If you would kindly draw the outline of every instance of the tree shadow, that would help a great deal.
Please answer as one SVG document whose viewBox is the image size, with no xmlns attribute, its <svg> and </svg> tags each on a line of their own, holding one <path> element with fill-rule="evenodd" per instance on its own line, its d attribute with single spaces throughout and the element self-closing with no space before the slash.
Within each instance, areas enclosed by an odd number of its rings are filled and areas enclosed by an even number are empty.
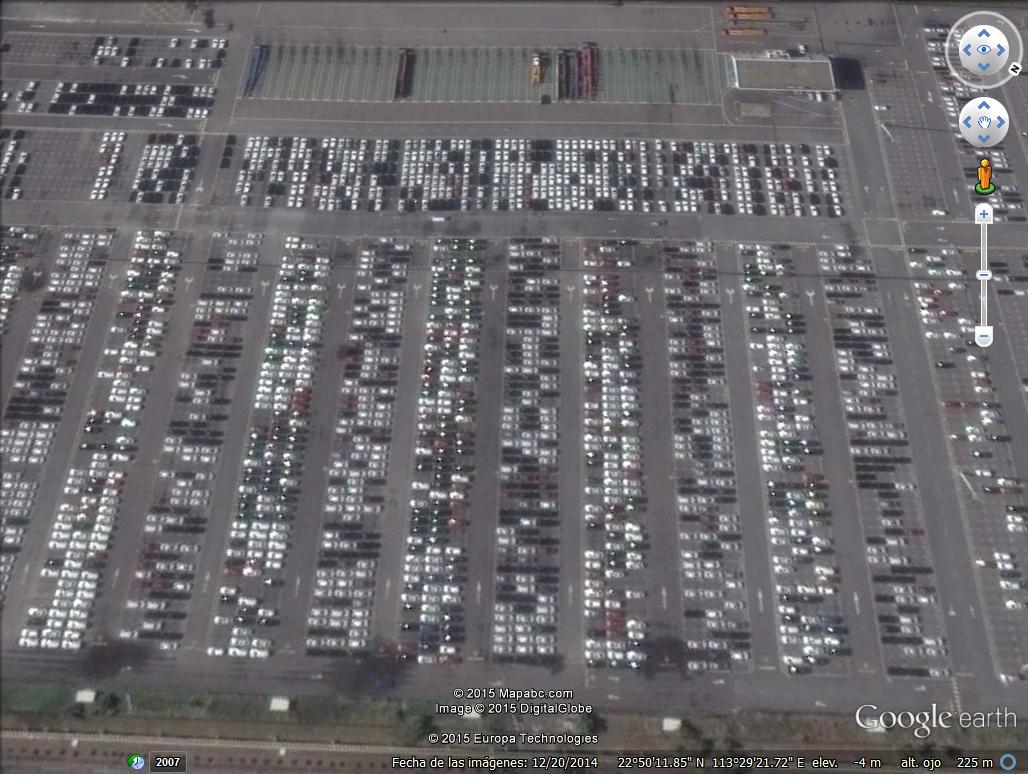
<svg viewBox="0 0 1028 774">
<path fill-rule="evenodd" d="M 101 680 L 114 678 L 123 671 L 142 671 L 154 653 L 154 646 L 136 641 L 115 640 L 108 643 L 91 646 L 86 651 L 79 670 L 81 676 L 88 679 Z"/>
<path fill-rule="evenodd" d="M 379 696 L 396 690 L 405 682 L 410 666 L 409 662 L 399 660 L 393 655 L 385 653 L 365 653 L 360 654 L 337 656 L 325 672 L 325 678 L 339 693 L 349 697 L 362 696 Z"/>
</svg>

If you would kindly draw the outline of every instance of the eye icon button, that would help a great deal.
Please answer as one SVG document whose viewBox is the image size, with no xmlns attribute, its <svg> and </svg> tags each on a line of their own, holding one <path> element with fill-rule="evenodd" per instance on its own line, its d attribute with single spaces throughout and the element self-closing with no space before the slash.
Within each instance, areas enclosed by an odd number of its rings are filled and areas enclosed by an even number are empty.
<svg viewBox="0 0 1028 774">
<path fill-rule="evenodd" d="M 956 47 L 959 52 L 960 61 L 964 68 L 979 78 L 990 78 L 995 74 L 1005 70 L 1010 56 L 1010 45 L 1007 37 L 1001 29 L 990 25 L 980 24 L 966 29 L 961 36 Z"/>
</svg>

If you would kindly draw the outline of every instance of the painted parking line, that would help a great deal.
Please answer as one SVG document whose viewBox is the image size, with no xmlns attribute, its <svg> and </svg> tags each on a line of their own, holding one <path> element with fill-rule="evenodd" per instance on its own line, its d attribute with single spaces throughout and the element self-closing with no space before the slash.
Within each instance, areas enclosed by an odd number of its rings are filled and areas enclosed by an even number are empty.
<svg viewBox="0 0 1028 774">
<path fill-rule="evenodd" d="M 511 60 L 510 65 L 512 69 L 510 81 L 514 85 L 510 97 L 511 101 L 536 101 L 537 97 L 536 90 L 540 87 L 534 87 L 531 81 L 531 63 L 532 53 L 526 49 L 518 49 L 511 52 Z"/>
<path fill-rule="evenodd" d="M 438 101 L 447 101 L 451 99 L 449 91 L 449 84 L 452 73 L 450 71 L 460 67 L 457 52 L 446 50 L 441 50 L 436 52 L 437 65 L 439 66 L 439 73 L 437 97 Z"/>
<path fill-rule="evenodd" d="M 299 53 L 295 48 L 291 47 L 287 50 L 287 60 L 282 72 L 282 87 L 281 94 L 284 99 L 292 99 L 295 91 L 295 83 L 297 79 L 302 65 Z"/>
<path fill-rule="evenodd" d="M 632 77 L 632 73 L 630 68 L 628 52 L 623 50 L 619 50 L 616 55 L 620 72 L 622 76 L 619 80 L 619 84 L 620 90 L 618 99 L 623 102 L 628 100 L 633 90 Z"/>
<path fill-rule="evenodd" d="M 386 48 L 376 48 L 374 57 L 375 67 L 373 76 L 368 83 L 368 100 L 377 100 L 381 92 L 381 85 L 384 74 L 388 73 L 390 69 L 389 64 L 392 58 L 388 56 Z"/>
<path fill-rule="evenodd" d="M 319 101 L 323 101 L 327 99 L 327 85 L 332 78 L 333 64 L 333 56 L 334 48 L 326 45 L 317 46 L 318 66 L 312 80 L 312 99 Z"/>
<path fill-rule="evenodd" d="M 293 68 L 295 67 L 294 54 L 290 49 L 290 53 L 284 53 L 277 77 L 276 88 L 276 93 L 280 99 L 287 98 L 289 84 L 291 80 Z"/>
<path fill-rule="evenodd" d="M 329 99 L 329 91 L 330 85 L 334 78 L 335 72 L 335 46 L 330 45 L 320 46 L 320 53 L 321 65 L 315 78 L 314 89 L 315 99 L 322 101 Z"/>
<path fill-rule="evenodd" d="M 368 102 L 370 97 L 369 92 L 370 79 L 373 71 L 373 67 L 371 50 L 367 48 L 362 48 L 358 56 L 358 63 L 356 87 L 354 99 L 361 102 Z"/>
<path fill-rule="evenodd" d="M 514 101 L 518 99 L 521 92 L 530 81 L 530 67 L 521 70 L 518 66 L 520 58 L 520 49 L 505 49 L 503 55 L 500 71 L 501 82 L 505 87 L 503 95 L 504 101 Z"/>
<path fill-rule="evenodd" d="M 363 86 L 364 71 L 362 60 L 364 53 L 364 49 L 353 49 L 348 52 L 347 64 L 348 70 L 346 84 L 345 98 L 350 101 L 362 101 L 361 96 L 361 90 Z"/>
<path fill-rule="evenodd" d="M 291 86 L 291 93 L 294 95 L 292 99 L 305 99 L 306 90 L 310 83 L 310 72 L 313 66 L 313 58 L 311 47 L 307 46 L 302 46 L 298 52 L 298 57 L 299 65 L 297 69 L 294 82 Z"/>
<path fill-rule="evenodd" d="M 328 87 L 333 75 L 333 65 L 334 47 L 330 45 L 320 44 L 316 46 L 317 64 L 312 79 L 311 89 L 312 93 L 311 99 L 315 101 L 325 101 L 329 98 Z"/>
<path fill-rule="evenodd" d="M 303 93 L 306 100 L 313 101 L 320 101 L 322 98 L 319 88 L 322 73 L 326 64 L 326 58 L 324 48 L 321 44 L 315 44 L 308 47 L 308 55 L 310 59 L 309 66 L 309 73 L 307 77 L 304 81 L 304 89 Z"/>
<path fill-rule="evenodd" d="M 317 47 L 304 45 L 302 49 L 302 55 L 303 66 L 297 88 L 297 93 L 303 99 L 310 100 L 311 96 L 308 91 L 312 85 L 312 76 L 318 62 Z"/>
<path fill-rule="evenodd" d="M 308 53 L 305 47 L 298 47 L 295 51 L 295 63 L 288 86 L 289 99 L 296 100 L 302 92 L 304 81 L 304 73 L 308 63 Z"/>
<path fill-rule="evenodd" d="M 636 58 L 634 52 L 625 50 L 621 52 L 622 65 L 624 69 L 626 76 L 625 82 L 626 92 L 622 99 L 626 100 L 638 92 L 637 79 L 637 71 Z"/>
<path fill-rule="evenodd" d="M 346 100 L 350 94 L 350 82 L 353 76 L 353 70 L 352 51 L 344 47 L 341 51 L 338 60 L 339 72 L 337 76 L 337 99 L 341 101 Z"/>
<path fill-rule="evenodd" d="M 333 45 L 332 50 L 330 78 L 324 89 L 327 100 L 340 100 L 341 98 L 346 65 L 344 61 L 345 49 L 340 45 Z"/>
<path fill-rule="evenodd" d="M 501 49 L 492 49 L 483 51 L 483 55 L 489 62 L 489 79 L 495 100 L 501 102 L 509 100 L 510 89 L 513 85 L 509 70 L 509 50 Z"/>
<path fill-rule="evenodd" d="M 141 8 L 139 21 L 143 23 L 176 23 L 184 20 L 184 5 L 176 0 L 147 0 Z"/>
<path fill-rule="evenodd" d="M 273 79 L 268 85 L 268 92 L 271 97 L 275 99 L 281 99 L 284 95 L 284 85 L 288 60 L 283 49 L 282 53 L 276 58 L 276 65 Z"/>
<path fill-rule="evenodd" d="M 287 78 L 287 73 L 291 63 L 286 47 L 282 47 L 282 50 L 278 59 L 278 65 L 275 77 L 274 85 L 271 92 L 277 100 L 286 97 L 285 85 Z"/>
<path fill-rule="evenodd" d="M 494 99 L 502 99 L 499 95 L 500 89 L 500 85 L 497 80 L 498 73 L 496 72 L 497 57 L 493 51 L 479 49 L 477 53 L 478 62 L 476 62 L 477 70 L 485 75 Z M 475 78 L 472 82 L 472 86 L 478 85 L 479 89 L 464 89 L 471 92 L 477 91 L 481 94 L 481 84 L 476 84 L 475 81 L 480 79 Z"/>
<path fill-rule="evenodd" d="M 326 47 L 322 45 L 316 45 L 311 48 L 314 56 L 314 67 L 310 82 L 310 92 L 308 99 L 315 101 L 320 101 L 324 99 L 322 88 L 322 81 L 324 80 L 326 71 L 329 67 L 329 53 Z"/>
<path fill-rule="evenodd" d="M 431 101 L 442 101 L 444 93 L 442 84 L 445 73 L 444 68 L 440 66 L 442 58 L 442 52 L 438 50 L 433 49 L 426 52 L 426 60 L 427 73 L 431 76 L 430 80 L 431 86 Z"/>
<path fill-rule="evenodd" d="M 371 101 L 372 94 L 371 89 L 376 70 L 375 53 L 372 49 L 364 49 L 362 56 L 362 64 L 360 88 L 360 100 L 364 102 Z"/>
<path fill-rule="evenodd" d="M 359 102 L 367 102 L 366 94 L 368 73 L 369 68 L 368 61 L 368 50 L 362 47 L 357 53 L 355 61 L 355 73 L 354 90 L 352 95 L 352 99 Z"/>
<path fill-rule="evenodd" d="M 447 97 L 444 84 L 447 76 L 447 70 L 442 64 L 448 52 L 444 52 L 440 50 L 433 50 L 432 54 L 435 66 L 432 71 L 435 72 L 434 87 L 434 101 L 444 101 Z"/>
<path fill-rule="evenodd" d="M 369 68 L 367 76 L 365 99 L 367 101 L 373 101 L 377 96 L 377 85 L 380 81 L 382 72 L 385 65 L 383 48 L 377 46 L 373 51 L 369 52 Z"/>
<path fill-rule="evenodd" d="M 383 49 L 382 62 L 382 70 L 380 76 L 377 94 L 377 99 L 381 101 L 392 99 L 396 70 L 397 58 L 392 49 Z M 414 74 L 417 75 L 417 67 L 415 64 Z M 412 81 L 412 90 L 414 81 Z"/>
<path fill-rule="evenodd" d="M 363 73 L 361 63 L 362 50 L 358 49 L 354 49 L 350 51 L 349 64 L 349 76 L 347 82 L 346 100 L 350 101 L 360 101 L 359 96 Z"/>
</svg>

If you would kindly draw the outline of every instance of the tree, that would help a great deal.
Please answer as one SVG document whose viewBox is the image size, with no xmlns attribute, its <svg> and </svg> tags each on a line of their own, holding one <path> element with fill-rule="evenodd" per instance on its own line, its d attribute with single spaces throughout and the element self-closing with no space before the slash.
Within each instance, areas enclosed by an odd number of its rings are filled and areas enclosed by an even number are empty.
<svg viewBox="0 0 1028 774">
<path fill-rule="evenodd" d="M 401 733 L 402 741 L 408 745 L 413 745 L 418 743 L 430 734 L 434 729 L 433 717 L 428 712 L 421 712 L 414 715 L 409 716 L 404 719 L 401 729 Z"/>
<path fill-rule="evenodd" d="M 598 713 L 590 711 L 580 714 L 577 720 L 576 729 L 578 733 L 591 735 L 602 733 L 606 728 L 606 724 L 604 720 Z"/>
<path fill-rule="evenodd" d="M 80 675 L 85 678 L 96 680 L 113 678 L 124 670 L 137 670 L 141 671 L 153 654 L 152 647 L 142 643 L 119 639 L 90 647 L 85 653 L 80 668 Z"/>
<path fill-rule="evenodd" d="M 554 675 L 561 673 L 566 667 L 564 656 L 560 653 L 555 654 L 546 662 L 550 669 L 550 673 Z"/>
<path fill-rule="evenodd" d="M 738 739 L 729 734 L 706 737 L 702 740 L 702 755 L 708 755 L 714 752 L 728 752 L 739 749 L 742 746 Z"/>
<path fill-rule="evenodd" d="M 48 280 L 48 273 L 45 269 L 39 268 L 34 268 L 24 272 L 20 281 L 20 289 L 25 292 L 32 293 L 41 290 L 46 287 Z"/>
<path fill-rule="evenodd" d="M 121 707 L 121 698 L 117 693 L 109 692 L 103 692 L 97 697 L 95 705 L 97 715 L 106 716 L 113 716 L 119 714 Z"/>
<path fill-rule="evenodd" d="M 326 677 L 330 684 L 335 686 L 338 692 L 348 697 L 366 695 L 381 696 L 399 686 L 408 671 L 408 663 L 384 653 L 367 653 L 352 656 L 348 655 L 338 657 L 330 668 Z"/>
<path fill-rule="evenodd" d="M 681 669 L 686 661 L 685 644 L 681 639 L 667 635 L 655 637 L 648 642 L 646 648 L 647 658 L 643 665 L 643 673 L 647 679 L 652 679 L 662 669 Z"/>
</svg>

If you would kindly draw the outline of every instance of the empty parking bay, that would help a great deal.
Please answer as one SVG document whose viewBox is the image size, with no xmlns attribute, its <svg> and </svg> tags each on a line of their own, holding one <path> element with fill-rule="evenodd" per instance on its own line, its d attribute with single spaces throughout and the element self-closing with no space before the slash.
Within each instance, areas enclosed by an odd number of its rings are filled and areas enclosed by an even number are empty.
<svg viewBox="0 0 1028 774">
<path fill-rule="evenodd" d="M 409 102 L 537 102 L 544 94 L 555 98 L 558 49 L 537 49 L 521 47 L 434 47 L 412 49 Z M 394 100 L 400 49 L 393 47 L 290 44 L 273 44 L 267 67 L 253 91 L 253 97 L 280 100 L 312 100 L 366 102 Z M 616 103 L 679 103 L 710 104 L 718 102 L 725 80 L 722 58 L 713 50 L 670 49 L 600 48 L 597 101 Z M 532 83 L 532 60 L 536 51 L 541 50 L 548 65 L 542 83 Z"/>
<path fill-rule="evenodd" d="M 354 102 L 385 101 L 392 99 L 397 57 L 397 49 L 381 47 L 356 47 L 352 46 L 273 44 L 267 68 L 253 92 L 253 97 L 280 100 L 324 100 Z"/>
<path fill-rule="evenodd" d="M 686 103 L 711 104 L 719 101 L 723 83 L 720 56 L 712 50 L 674 49 L 602 48 L 598 50 L 599 70 L 598 100 L 606 102 L 637 103 Z"/>
</svg>

